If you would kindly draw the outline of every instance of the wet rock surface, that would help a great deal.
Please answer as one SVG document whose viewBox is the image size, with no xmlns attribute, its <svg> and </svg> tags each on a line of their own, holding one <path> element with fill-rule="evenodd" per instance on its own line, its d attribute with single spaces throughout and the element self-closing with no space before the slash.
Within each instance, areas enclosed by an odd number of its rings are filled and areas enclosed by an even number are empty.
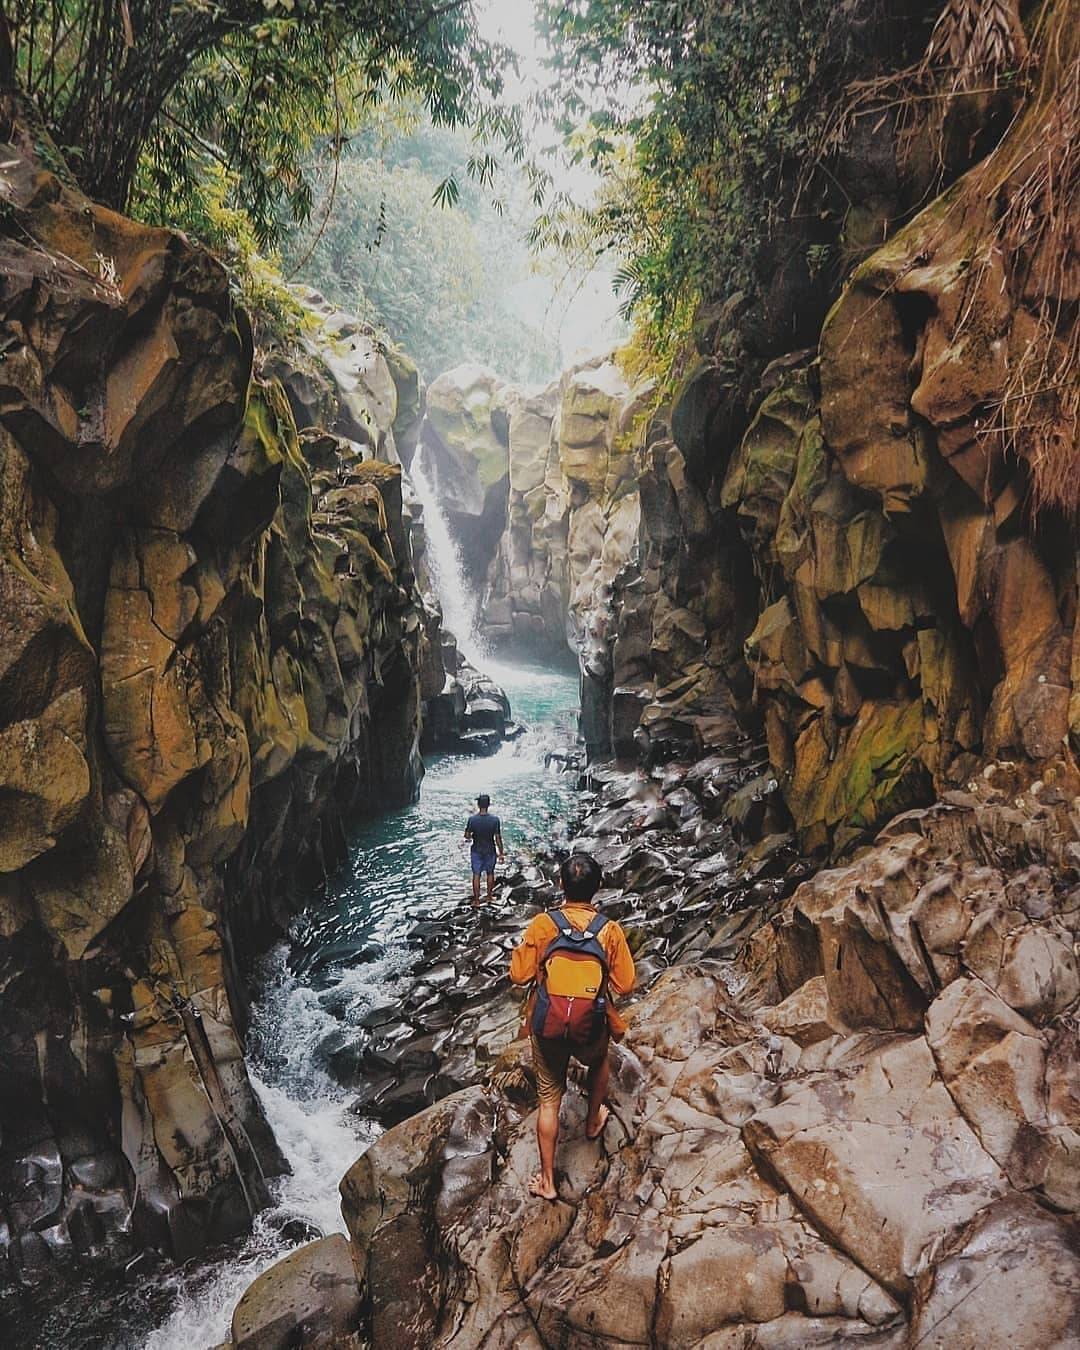
<svg viewBox="0 0 1080 1350">
<path fill-rule="evenodd" d="M 572 1090 L 564 1104 L 556 1203 L 532 1199 L 525 1190 L 536 1157 L 528 1075 L 514 1046 L 482 1085 L 465 1088 L 390 1130 L 355 1164 L 341 1186 L 372 1345 L 795 1347 L 823 1345 L 1062 1348 L 1075 1344 L 1080 1318 L 1080 1250 L 1074 1190 L 1080 1061 L 1073 948 L 1080 925 L 1076 772 L 1058 763 L 1037 782 L 1008 765 L 991 767 L 959 798 L 898 818 L 871 848 L 846 867 L 819 873 L 775 905 L 708 915 L 700 936 L 679 936 L 681 957 L 634 1006 L 628 1037 L 613 1052 L 612 1119 L 600 1144 L 584 1140 L 584 1098 Z M 659 837 L 623 876 L 652 874 L 657 891 L 673 859 Z M 983 946 L 986 931 L 1009 935 L 988 967 Z M 755 930 L 749 941 L 730 940 L 741 919 Z M 624 893 L 609 905 L 653 903 Z"/>
<path fill-rule="evenodd" d="M 562 771 L 579 775 L 581 815 L 568 847 L 590 850 L 605 867 L 605 888 L 598 897 L 604 912 L 624 925 L 638 966 L 640 992 L 670 965 L 697 953 L 735 950 L 812 869 L 795 852 L 789 834 L 760 835 L 765 814 L 741 822 L 731 804 L 762 785 L 763 748 L 745 739 L 726 748 L 727 752 L 694 764 L 672 763 L 650 770 L 604 765 L 583 769 L 572 762 Z M 510 953 L 534 913 L 559 904 L 558 855 L 514 858 L 500 880 L 495 903 L 474 908 L 469 901 L 413 915 L 400 936 L 413 957 L 396 975 L 396 1001 L 355 1013 L 347 999 L 323 1004 L 341 1023 L 318 1047 L 319 1061 L 341 1085 L 356 1090 L 353 1110 L 385 1126 L 392 1125 L 450 1093 L 487 1077 L 518 1033 L 521 996 L 510 989 L 507 975 Z"/>
<path fill-rule="evenodd" d="M 445 672 L 445 680 L 441 690 L 425 702 L 421 745 L 423 750 L 483 756 L 495 753 L 505 741 L 514 739 L 525 730 L 512 716 L 511 706 L 506 694 L 492 679 L 470 663 L 458 649 L 453 634 L 442 630 L 442 667 Z"/>
<path fill-rule="evenodd" d="M 360 1302 L 348 1242 L 337 1233 L 301 1247 L 252 1284 L 232 1314 L 231 1343 L 237 1350 L 287 1350 L 299 1344 L 312 1347 L 359 1346 Z"/>
<path fill-rule="evenodd" d="M 0 397 L 0 646 L 0 781 L 0 998 L 4 1086 L 0 1099 L 0 1278 L 35 1286 L 74 1263 L 121 1263 L 150 1246 L 182 1259 L 244 1231 L 283 1164 L 242 1059 L 243 985 L 237 970 L 281 930 L 300 895 L 341 852 L 347 814 L 412 798 L 422 769 L 418 748 L 422 698 L 443 688 L 437 624 L 419 597 L 401 469 L 390 462 L 398 406 L 394 373 L 374 348 L 331 353 L 341 375 L 290 399 L 265 369 L 221 263 L 177 233 L 149 228 L 91 204 L 52 169 L 60 162 L 16 97 L 0 98 L 6 209 L 0 240 L 0 315 L 4 352 Z M 321 406 L 338 436 L 292 411 Z"/>
</svg>

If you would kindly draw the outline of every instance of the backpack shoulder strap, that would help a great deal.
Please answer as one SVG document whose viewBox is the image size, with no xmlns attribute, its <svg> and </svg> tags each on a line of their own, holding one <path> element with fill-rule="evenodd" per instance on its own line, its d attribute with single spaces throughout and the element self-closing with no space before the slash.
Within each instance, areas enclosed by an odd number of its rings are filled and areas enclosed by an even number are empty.
<svg viewBox="0 0 1080 1350">
<path fill-rule="evenodd" d="M 555 927 L 558 933 L 562 933 L 573 928 L 565 914 L 562 910 L 552 910 L 545 913 L 545 917 L 551 921 Z"/>
<path fill-rule="evenodd" d="M 609 921 L 604 914 L 597 913 L 588 925 L 585 931 L 592 937 L 598 937 Z"/>
</svg>

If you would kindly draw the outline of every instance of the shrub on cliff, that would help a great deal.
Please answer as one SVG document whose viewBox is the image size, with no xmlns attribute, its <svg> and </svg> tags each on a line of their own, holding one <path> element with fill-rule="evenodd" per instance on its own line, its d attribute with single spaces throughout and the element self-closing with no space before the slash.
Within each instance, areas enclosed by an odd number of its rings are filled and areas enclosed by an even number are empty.
<svg viewBox="0 0 1080 1350">
<path fill-rule="evenodd" d="M 599 170 L 604 184 L 597 205 L 584 212 L 556 193 L 546 200 L 534 232 L 537 242 L 614 251 L 624 262 L 619 278 L 628 310 L 643 322 L 662 364 L 670 364 L 689 336 L 698 304 L 730 302 L 718 329 L 738 338 L 724 354 L 766 359 L 813 342 L 846 271 L 999 138 L 1014 108 L 1006 92 L 1022 63 L 1024 44 L 1016 4 L 965 0 L 920 0 L 889 6 L 877 0 L 674 0 L 642 6 L 634 0 L 544 0 L 541 9 L 562 84 L 557 97 L 570 154 Z M 997 109 L 984 105 L 1001 90 Z"/>
</svg>

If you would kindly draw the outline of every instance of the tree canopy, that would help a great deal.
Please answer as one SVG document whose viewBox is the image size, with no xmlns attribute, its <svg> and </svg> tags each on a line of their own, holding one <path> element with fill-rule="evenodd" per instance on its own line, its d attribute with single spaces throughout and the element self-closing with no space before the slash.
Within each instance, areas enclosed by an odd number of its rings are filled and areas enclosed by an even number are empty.
<svg viewBox="0 0 1080 1350">
<path fill-rule="evenodd" d="M 890 6 L 875 1 L 842 7 L 828 0 L 539 0 L 538 8 L 559 79 L 550 108 L 575 159 L 589 162 L 604 179 L 597 203 L 585 211 L 549 190 L 534 230 L 536 243 L 562 245 L 585 239 L 598 251 L 612 250 L 623 261 L 617 277 L 627 306 L 657 334 L 679 341 L 699 300 L 752 292 L 775 261 L 768 248 L 794 221 L 809 267 L 826 267 L 844 202 L 828 182 L 827 164 L 816 183 L 808 183 L 808 166 L 821 166 L 820 143 L 837 95 L 850 81 L 925 45 L 932 13 L 921 0 Z"/>
<path fill-rule="evenodd" d="M 303 220 L 311 210 L 312 194 L 303 163 L 316 136 L 342 145 L 365 109 L 408 96 L 419 100 L 435 124 L 469 123 L 513 148 L 518 140 L 514 117 L 499 106 L 503 69 L 513 56 L 482 41 L 470 0 L 429 0 L 417 5 L 394 0 L 14 0 L 7 13 L 16 79 L 37 105 L 81 186 L 99 201 L 168 223 L 180 223 L 212 165 L 226 176 L 262 247 L 273 243 L 286 212 Z"/>
<path fill-rule="evenodd" d="M 519 298 L 534 265 L 524 238 L 531 211 L 519 175 L 504 171 L 495 182 L 467 164 L 478 151 L 465 131 L 436 126 L 414 109 L 412 117 L 380 118 L 360 131 L 337 160 L 326 144 L 311 175 L 316 185 L 316 205 L 309 226 L 288 231 L 283 242 L 284 267 L 341 306 L 372 322 L 408 352 L 428 379 L 468 358 L 494 367 L 506 378 L 528 383 L 546 382 L 558 372 L 559 352 L 551 332 L 542 331 L 542 316 Z M 453 210 L 444 203 L 448 184 L 455 184 Z"/>
</svg>

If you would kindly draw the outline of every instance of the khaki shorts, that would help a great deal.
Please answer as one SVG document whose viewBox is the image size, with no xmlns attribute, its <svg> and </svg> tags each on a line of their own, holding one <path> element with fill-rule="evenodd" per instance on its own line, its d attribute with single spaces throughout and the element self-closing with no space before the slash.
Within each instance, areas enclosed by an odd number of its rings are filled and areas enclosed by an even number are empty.
<svg viewBox="0 0 1080 1350">
<path fill-rule="evenodd" d="M 534 1033 L 530 1036 L 534 1069 L 536 1077 L 538 1097 L 541 1102 L 559 1101 L 565 1092 L 568 1068 L 571 1057 L 590 1069 L 600 1064 L 608 1052 L 610 1038 L 606 1031 L 599 1039 L 589 1045 L 575 1047 L 562 1040 L 540 1039 Z"/>
</svg>

